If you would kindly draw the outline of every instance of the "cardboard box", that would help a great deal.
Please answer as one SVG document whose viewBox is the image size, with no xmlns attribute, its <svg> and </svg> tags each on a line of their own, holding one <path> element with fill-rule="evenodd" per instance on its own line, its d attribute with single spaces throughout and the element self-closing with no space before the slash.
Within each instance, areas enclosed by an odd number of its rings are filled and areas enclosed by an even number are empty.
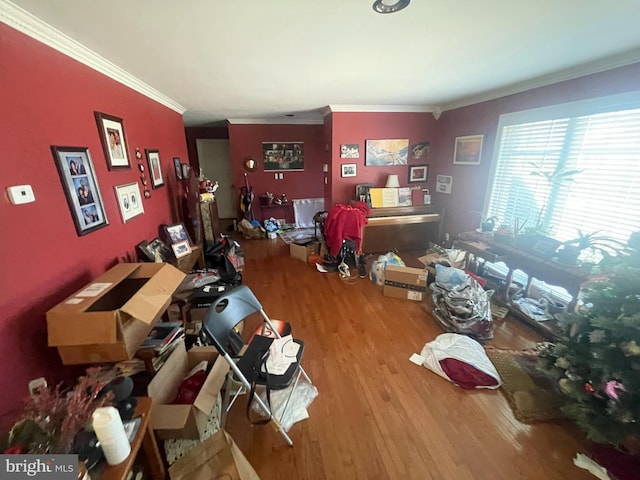
<svg viewBox="0 0 640 480">
<path fill-rule="evenodd" d="M 244 480 L 259 480 L 259 477 L 249 462 L 234 441 L 226 431 L 222 430 L 217 432 L 197 445 L 168 468 L 171 480 L 209 480 L 213 479 Z"/>
<path fill-rule="evenodd" d="M 464 266 L 465 258 L 465 251 L 453 249 L 447 249 L 447 256 L 443 256 L 437 253 L 431 252 L 417 259 L 426 266 L 424 267 L 435 276 L 435 264 L 440 264 L 457 268 L 461 268 Z"/>
<path fill-rule="evenodd" d="M 83 288 L 47 312 L 48 345 L 57 347 L 64 365 L 109 362 L 115 362 L 132 358 L 136 351 L 147 335 L 155 322 L 159 320 L 171 302 L 172 294 L 184 278 L 185 274 L 169 264 L 159 263 L 121 263 L 112 268 Z"/>
<path fill-rule="evenodd" d="M 421 301 L 426 298 L 427 284 L 427 272 L 422 269 L 390 265 L 385 268 L 384 274 L 385 276 L 385 282 L 383 290 L 383 294 L 387 296 L 417 301 Z"/>
<path fill-rule="evenodd" d="M 315 253 L 319 253 L 320 247 L 319 242 L 313 241 L 304 245 L 300 245 L 295 243 L 290 243 L 290 253 L 291 257 L 295 258 L 304 262 L 307 262 L 309 256 Z"/>
<path fill-rule="evenodd" d="M 153 399 L 153 404 L 151 418 L 152 427 L 161 438 L 200 439 L 224 382 L 229 366 L 223 357 L 219 356 L 215 347 L 195 347 L 187 352 L 183 342 L 176 347 L 160 370 L 156 374 L 147 387 L 148 396 Z M 189 405 L 177 405 L 171 404 L 176 397 L 181 383 L 192 368 L 204 360 L 213 365 L 204 383 L 193 404 Z"/>
</svg>

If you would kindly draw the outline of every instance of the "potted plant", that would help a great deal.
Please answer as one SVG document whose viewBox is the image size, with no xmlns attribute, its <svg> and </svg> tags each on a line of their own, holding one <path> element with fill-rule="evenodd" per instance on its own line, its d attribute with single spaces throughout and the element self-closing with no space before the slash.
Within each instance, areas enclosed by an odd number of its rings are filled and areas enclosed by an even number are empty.
<svg viewBox="0 0 640 480">
<path fill-rule="evenodd" d="M 548 171 L 543 169 L 542 165 L 538 165 L 532 162 L 528 162 L 534 168 L 529 174 L 533 176 L 543 177 L 546 181 L 548 186 L 542 206 L 538 213 L 535 226 L 533 228 L 537 234 L 546 234 L 549 226 L 548 221 L 545 217 L 549 199 L 553 191 L 557 189 L 562 183 L 573 181 L 575 176 L 581 173 L 583 169 L 566 169 L 559 163 L 553 171 Z"/>
<path fill-rule="evenodd" d="M 557 258 L 559 262 L 569 265 L 578 265 L 578 258 L 585 249 L 591 249 L 594 254 L 598 254 L 603 260 L 607 261 L 616 256 L 626 251 L 626 244 L 611 237 L 603 235 L 598 231 L 586 234 L 578 229 L 578 237 L 566 241 L 562 243 L 557 252 Z"/>
<path fill-rule="evenodd" d="M 485 233 L 492 232 L 494 232 L 493 231 L 498 220 L 497 216 L 493 216 L 486 218 L 481 224 L 481 232 Z"/>
</svg>

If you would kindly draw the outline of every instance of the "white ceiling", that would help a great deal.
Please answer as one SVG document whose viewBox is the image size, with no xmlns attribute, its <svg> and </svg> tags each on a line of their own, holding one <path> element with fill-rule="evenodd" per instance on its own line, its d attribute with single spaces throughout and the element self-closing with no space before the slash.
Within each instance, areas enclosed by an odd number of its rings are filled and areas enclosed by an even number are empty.
<svg viewBox="0 0 640 480">
<path fill-rule="evenodd" d="M 553 82 L 640 61 L 640 0 L 542 0 L 530 1 L 414 0 L 400 13 L 381 15 L 371 10 L 373 0 L 16 0 L 0 0 L 0 7 L 19 6 L 186 108 L 184 119 L 186 126 L 205 125 L 227 119 L 285 119 L 284 114 L 295 113 L 293 120 L 321 119 L 324 107 L 331 105 L 337 110 L 443 110 Z"/>
</svg>

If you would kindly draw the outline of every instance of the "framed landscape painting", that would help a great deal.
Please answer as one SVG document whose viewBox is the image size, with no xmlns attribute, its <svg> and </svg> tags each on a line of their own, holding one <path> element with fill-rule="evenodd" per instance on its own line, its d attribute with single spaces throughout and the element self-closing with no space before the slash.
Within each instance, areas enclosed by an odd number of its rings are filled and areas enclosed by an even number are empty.
<svg viewBox="0 0 640 480">
<path fill-rule="evenodd" d="M 454 164 L 463 165 L 479 165 L 481 156 L 483 139 L 483 135 L 472 135 L 468 136 L 456 137 L 454 153 Z"/>
<path fill-rule="evenodd" d="M 409 143 L 409 139 L 391 139 L 387 140 L 366 140 L 366 149 L 365 166 L 379 166 L 406 165 L 408 157 Z"/>
</svg>

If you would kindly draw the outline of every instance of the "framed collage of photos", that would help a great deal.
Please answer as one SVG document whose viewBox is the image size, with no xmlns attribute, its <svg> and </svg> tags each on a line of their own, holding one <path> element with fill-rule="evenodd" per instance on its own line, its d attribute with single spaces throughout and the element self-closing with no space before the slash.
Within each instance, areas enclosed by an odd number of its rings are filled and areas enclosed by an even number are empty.
<svg viewBox="0 0 640 480">
<path fill-rule="evenodd" d="M 107 226 L 108 223 L 91 156 L 87 147 L 60 146 L 51 146 L 54 159 L 66 197 L 77 234 L 81 236 Z"/>
</svg>

